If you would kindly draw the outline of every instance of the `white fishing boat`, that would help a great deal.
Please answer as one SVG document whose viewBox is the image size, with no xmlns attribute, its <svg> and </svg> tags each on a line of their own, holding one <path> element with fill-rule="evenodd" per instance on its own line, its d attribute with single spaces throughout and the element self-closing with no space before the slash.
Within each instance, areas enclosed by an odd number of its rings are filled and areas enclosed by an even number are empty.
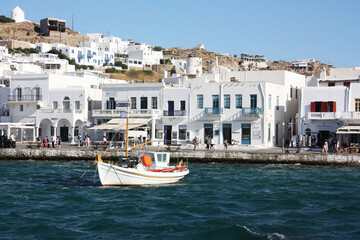
<svg viewBox="0 0 360 240">
<path fill-rule="evenodd" d="M 175 183 L 189 173 L 189 169 L 180 162 L 177 166 L 170 166 L 170 153 L 166 152 L 154 152 L 140 151 L 138 155 L 138 162 L 132 166 L 125 164 L 122 165 L 114 164 L 110 162 L 106 163 L 101 159 L 101 155 L 98 155 L 97 168 L 101 184 L 104 186 L 140 185 L 153 184 L 168 184 Z"/>
<path fill-rule="evenodd" d="M 189 173 L 189 169 L 185 166 L 182 165 L 182 161 L 175 166 L 170 166 L 170 153 L 166 152 L 159 152 L 139 151 L 137 160 L 135 164 L 128 162 L 118 164 L 114 164 L 110 162 L 106 163 L 103 161 L 100 154 L 98 154 L 97 161 L 97 170 L 99 175 L 100 181 L 103 186 L 139 185 L 152 184 L 168 184 L 177 182 Z M 129 99 L 127 103 L 128 109 L 126 128 L 126 147 L 125 145 L 126 153 L 125 158 L 128 159 L 128 151 L 134 148 L 152 142 L 150 141 L 128 148 L 129 130 Z"/>
</svg>

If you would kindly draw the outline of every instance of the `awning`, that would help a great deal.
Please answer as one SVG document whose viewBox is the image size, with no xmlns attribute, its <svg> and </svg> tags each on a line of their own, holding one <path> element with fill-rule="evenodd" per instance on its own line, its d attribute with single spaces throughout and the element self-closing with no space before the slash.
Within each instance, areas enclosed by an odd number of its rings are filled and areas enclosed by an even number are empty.
<svg viewBox="0 0 360 240">
<path fill-rule="evenodd" d="M 117 131 L 122 130 L 126 130 L 126 123 L 127 119 L 125 118 L 114 118 L 109 121 L 109 122 L 99 125 L 89 128 L 91 130 L 112 130 Z M 147 125 L 148 122 L 151 121 L 151 118 L 129 118 L 129 129 L 132 129 L 140 127 Z"/>
<path fill-rule="evenodd" d="M 355 126 L 347 125 L 349 126 L 345 126 L 338 128 L 336 134 L 360 134 L 360 126 Z"/>
</svg>

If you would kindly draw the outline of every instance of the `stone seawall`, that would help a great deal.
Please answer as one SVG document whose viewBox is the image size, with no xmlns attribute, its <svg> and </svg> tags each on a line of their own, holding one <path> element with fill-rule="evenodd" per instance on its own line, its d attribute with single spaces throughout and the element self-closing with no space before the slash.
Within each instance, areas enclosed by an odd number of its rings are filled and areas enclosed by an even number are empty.
<svg viewBox="0 0 360 240">
<path fill-rule="evenodd" d="M 265 164 L 295 164 L 297 163 L 305 165 L 335 165 L 356 166 L 360 166 L 360 155 L 356 154 L 330 154 L 324 155 L 317 153 L 296 154 L 262 153 L 254 153 L 235 151 L 202 151 L 183 150 L 170 152 L 172 161 L 177 161 L 181 160 L 188 161 L 191 163 L 208 163 L 212 162 L 223 163 L 242 163 Z M 0 160 L 37 160 L 60 161 L 93 160 L 95 160 L 97 154 L 102 154 L 103 158 L 113 161 L 124 155 L 124 151 L 109 150 L 105 151 L 82 149 L 70 149 L 0 149 Z M 137 151 L 133 151 L 128 153 L 130 157 L 137 157 Z"/>
</svg>

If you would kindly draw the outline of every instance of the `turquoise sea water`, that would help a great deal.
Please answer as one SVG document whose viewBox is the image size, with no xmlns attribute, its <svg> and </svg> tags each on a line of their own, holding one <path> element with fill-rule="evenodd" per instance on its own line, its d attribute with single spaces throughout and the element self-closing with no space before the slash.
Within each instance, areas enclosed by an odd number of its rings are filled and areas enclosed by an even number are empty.
<svg viewBox="0 0 360 240">
<path fill-rule="evenodd" d="M 162 186 L 130 187 L 101 187 L 97 178 L 93 181 L 95 166 L 91 162 L 9 161 L 0 161 L 0 239 L 360 239 L 360 169 L 355 167 L 283 165 L 190 164 L 190 174 L 178 184 Z"/>
</svg>

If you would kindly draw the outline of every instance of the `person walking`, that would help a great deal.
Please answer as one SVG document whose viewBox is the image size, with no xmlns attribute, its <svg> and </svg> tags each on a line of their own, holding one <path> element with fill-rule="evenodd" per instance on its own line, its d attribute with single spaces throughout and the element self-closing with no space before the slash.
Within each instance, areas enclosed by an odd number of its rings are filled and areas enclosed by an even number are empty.
<svg viewBox="0 0 360 240">
<path fill-rule="evenodd" d="M 325 154 L 329 153 L 328 152 L 328 142 L 326 138 L 323 146 L 323 148 L 322 153 Z"/>
<path fill-rule="evenodd" d="M 198 146 L 199 144 L 199 139 L 195 136 L 193 140 L 194 149 L 195 151 Z"/>
<path fill-rule="evenodd" d="M 214 150 L 215 152 L 214 144 L 214 140 L 212 137 L 210 140 L 210 150 Z"/>
<path fill-rule="evenodd" d="M 14 148 L 16 148 L 16 139 L 14 133 L 11 133 L 11 134 L 9 138 L 11 147 Z"/>
<path fill-rule="evenodd" d="M 224 141 L 224 146 L 225 150 L 227 150 L 228 144 L 228 140 L 226 138 Z"/>
<path fill-rule="evenodd" d="M 85 141 L 86 147 L 89 148 L 90 148 L 90 138 L 87 134 Z"/>
<path fill-rule="evenodd" d="M 55 135 L 53 135 L 51 140 L 52 144 L 52 148 L 56 148 L 55 147 L 56 138 Z"/>
<path fill-rule="evenodd" d="M 205 140 L 206 147 L 205 147 L 208 151 L 210 148 L 210 139 L 208 135 Z"/>
</svg>

